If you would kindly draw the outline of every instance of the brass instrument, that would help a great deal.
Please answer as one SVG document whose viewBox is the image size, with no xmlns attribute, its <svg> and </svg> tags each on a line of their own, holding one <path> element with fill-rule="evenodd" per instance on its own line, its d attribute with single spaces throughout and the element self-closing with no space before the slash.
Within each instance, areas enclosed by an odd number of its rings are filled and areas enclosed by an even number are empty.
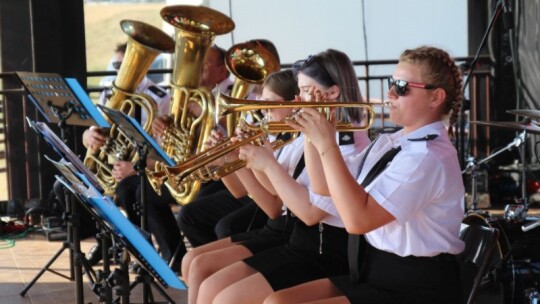
<svg viewBox="0 0 540 304">
<path fill-rule="evenodd" d="M 207 167 L 214 161 L 221 157 L 246 144 L 250 143 L 258 145 L 262 145 L 262 137 L 270 133 L 295 133 L 288 141 L 277 140 L 271 143 L 274 150 L 278 149 L 291 142 L 296 138 L 298 131 L 292 128 L 283 121 L 279 122 L 270 122 L 262 121 L 256 126 L 248 124 L 244 119 L 239 122 L 248 131 L 246 136 L 234 142 L 229 138 L 225 138 L 217 145 L 173 167 L 166 167 L 163 174 L 154 180 L 158 184 L 166 181 L 179 187 L 183 184 L 198 180 L 203 182 L 211 180 L 217 180 L 245 166 L 246 161 L 236 160 L 218 167 Z M 363 108 L 367 110 L 369 117 L 366 124 L 360 125 L 344 122 L 338 122 L 335 128 L 339 131 L 356 131 L 365 130 L 371 127 L 375 118 L 375 114 L 371 105 L 358 102 L 292 102 L 258 101 L 232 98 L 218 93 L 217 100 L 217 113 L 224 114 L 262 109 L 283 108 L 324 108 L 328 119 L 330 119 L 330 108 L 341 107 L 348 107 Z"/>
<path fill-rule="evenodd" d="M 176 5 L 164 7 L 160 13 L 164 20 L 175 27 L 175 35 L 176 41 L 173 73 L 171 86 L 172 90 L 171 113 L 173 121 L 163 134 L 161 145 L 165 152 L 177 163 L 184 161 L 192 155 L 200 152 L 214 125 L 214 98 L 210 91 L 205 88 L 199 86 L 200 79 L 204 61 L 216 35 L 226 34 L 233 30 L 235 26 L 233 21 L 227 16 L 210 8 L 199 6 Z M 178 188 L 166 183 L 165 184 L 176 201 L 181 204 L 187 204 L 193 199 L 200 189 L 200 182 L 195 182 Z M 154 182 L 163 174 L 163 163 L 157 163 L 154 171 L 147 170 L 147 175 L 150 183 L 156 192 L 160 193 L 160 186 Z M 196 117 L 190 113 L 189 107 L 193 102 L 202 109 L 202 114 Z"/>
<path fill-rule="evenodd" d="M 232 46 L 225 54 L 225 63 L 229 71 L 236 77 L 230 95 L 236 98 L 246 98 L 251 91 L 254 85 L 262 84 L 268 75 L 279 70 L 280 66 L 277 58 L 271 52 L 255 41 L 244 42 Z M 235 128 L 238 123 L 240 113 L 232 113 L 227 116 L 227 133 L 230 137 L 234 132 Z"/>
<path fill-rule="evenodd" d="M 143 127 L 145 131 L 150 132 L 151 124 L 157 110 L 156 102 L 145 94 L 135 94 L 136 89 L 144 77 L 154 59 L 162 52 L 171 52 L 174 48 L 174 41 L 166 34 L 157 28 L 142 22 L 130 20 L 122 20 L 120 24 L 122 29 L 128 36 L 127 46 L 123 61 L 119 69 L 118 74 L 113 83 L 112 94 L 104 106 L 118 110 L 128 115 L 134 115 L 136 107 L 140 107 L 142 111 L 146 111 L 148 117 Z M 100 151 L 94 153 L 87 149 L 84 163 L 96 176 L 107 195 L 112 195 L 116 186 L 116 181 L 112 175 L 110 160 L 128 160 L 132 162 L 136 161 L 137 154 L 132 144 L 118 129 L 113 123 L 108 133 L 108 139 Z"/>
<path fill-rule="evenodd" d="M 251 143 L 257 145 L 262 145 L 268 133 L 261 128 L 260 130 L 248 130 L 241 139 L 232 142 L 230 138 L 225 138 L 217 145 L 197 155 L 183 163 L 173 167 L 165 167 L 166 179 L 172 184 L 180 185 L 197 180 L 205 182 L 212 180 L 217 180 L 246 166 L 246 161 L 238 159 L 224 164 L 222 166 L 208 167 L 209 164 L 232 151 L 246 144 Z M 292 136 L 288 140 L 277 139 L 271 142 L 272 149 L 275 151 L 294 141 L 299 133 L 295 130 Z"/>
<path fill-rule="evenodd" d="M 339 131 L 355 131 L 366 130 L 372 127 L 375 119 L 375 113 L 371 104 L 360 102 L 347 102 L 325 101 L 315 102 L 293 101 L 259 101 L 236 98 L 219 93 L 216 97 L 216 117 L 234 113 L 257 110 L 264 109 L 289 108 L 314 108 L 323 109 L 328 119 L 330 119 L 330 109 L 342 107 L 357 108 L 361 108 L 365 109 L 367 116 L 367 120 L 360 125 L 356 125 L 349 122 L 338 122 L 335 128 Z M 263 122 L 263 126 L 268 133 L 287 132 L 297 132 L 283 121 L 281 122 Z M 253 130 L 261 128 L 261 126 L 253 126 L 246 123 L 246 127 Z"/>
</svg>

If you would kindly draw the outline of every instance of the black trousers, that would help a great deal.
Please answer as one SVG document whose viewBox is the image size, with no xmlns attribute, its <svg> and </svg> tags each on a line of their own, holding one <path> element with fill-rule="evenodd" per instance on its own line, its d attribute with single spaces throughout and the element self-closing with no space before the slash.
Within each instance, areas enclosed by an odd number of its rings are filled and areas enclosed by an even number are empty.
<svg viewBox="0 0 540 304">
<path fill-rule="evenodd" d="M 79 236 L 81 240 L 90 237 L 95 237 L 99 230 L 91 212 L 87 210 L 90 207 L 82 206 L 78 208 L 80 216 Z M 63 207 L 65 211 L 66 209 L 65 191 L 66 189 L 61 182 L 55 181 L 53 187 L 53 191 L 57 199 Z M 74 196 L 72 199 L 77 200 Z M 78 201 L 75 203 L 79 203 Z"/>
<path fill-rule="evenodd" d="M 234 198 L 230 192 L 219 182 L 211 182 L 205 185 L 195 200 L 182 207 L 177 218 L 177 223 L 184 235 L 190 242 L 193 247 L 201 246 L 221 238 L 227 237 L 233 234 L 244 232 L 250 229 L 255 229 L 262 228 L 266 222 L 267 217 L 248 196 L 241 199 Z"/>
<path fill-rule="evenodd" d="M 156 193 L 150 185 L 147 179 L 145 179 L 145 185 L 147 218 L 148 230 L 155 238 L 161 254 L 166 261 L 170 261 L 173 257 L 174 253 L 178 249 L 176 261 L 180 262 L 183 256 L 187 251 L 183 242 L 181 234 L 176 223 L 175 217 L 170 206 L 176 203 L 164 185 L 161 190 L 161 196 Z M 141 193 L 141 185 L 137 190 L 137 201 L 140 201 Z"/>
</svg>

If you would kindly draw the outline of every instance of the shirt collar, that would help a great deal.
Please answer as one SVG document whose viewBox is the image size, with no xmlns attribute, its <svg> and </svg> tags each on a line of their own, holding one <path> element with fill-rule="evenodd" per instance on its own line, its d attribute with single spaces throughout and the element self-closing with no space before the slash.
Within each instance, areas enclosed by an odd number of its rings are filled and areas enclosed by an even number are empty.
<svg viewBox="0 0 540 304">
<path fill-rule="evenodd" d="M 412 143 L 409 139 L 416 139 L 425 137 L 425 136 L 433 134 L 440 135 L 446 130 L 443 121 L 438 121 L 433 123 L 426 125 L 412 132 L 407 134 L 403 134 L 403 129 L 397 132 L 390 135 L 390 139 L 393 147 L 402 146 L 402 147 Z"/>
</svg>

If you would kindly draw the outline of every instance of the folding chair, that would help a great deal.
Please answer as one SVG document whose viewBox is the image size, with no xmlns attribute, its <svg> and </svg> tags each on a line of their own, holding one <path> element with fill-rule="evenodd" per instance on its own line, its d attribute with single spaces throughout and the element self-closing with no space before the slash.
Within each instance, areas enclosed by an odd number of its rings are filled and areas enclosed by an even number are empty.
<svg viewBox="0 0 540 304">
<path fill-rule="evenodd" d="M 483 277 L 487 274 L 489 269 L 496 261 L 499 257 L 493 254 L 498 243 L 499 234 L 499 230 L 492 227 L 473 224 L 464 224 L 459 236 L 465 243 L 465 250 L 461 253 L 460 257 L 464 297 L 466 304 L 472 304 L 475 300 Z"/>
</svg>

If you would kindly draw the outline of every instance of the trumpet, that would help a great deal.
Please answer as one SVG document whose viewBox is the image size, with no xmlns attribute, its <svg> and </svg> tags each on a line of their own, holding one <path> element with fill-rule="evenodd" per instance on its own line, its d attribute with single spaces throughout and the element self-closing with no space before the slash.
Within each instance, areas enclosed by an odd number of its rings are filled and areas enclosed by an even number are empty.
<svg viewBox="0 0 540 304">
<path fill-rule="evenodd" d="M 244 167 L 246 162 L 242 160 L 236 160 L 217 167 L 208 167 L 211 163 L 245 144 L 262 145 L 262 138 L 269 133 L 291 133 L 295 134 L 288 140 L 276 140 L 272 142 L 272 146 L 275 151 L 293 141 L 298 135 L 298 131 L 292 128 L 285 121 L 291 117 L 279 122 L 268 122 L 264 120 L 257 125 L 252 125 L 243 120 L 239 122 L 247 132 L 247 136 L 236 141 L 232 141 L 231 138 L 225 138 L 217 145 L 173 167 L 165 167 L 163 171 L 152 178 L 152 182 L 159 186 L 166 181 L 175 187 L 181 187 L 194 181 L 205 182 L 211 180 L 217 180 Z M 368 129 L 372 126 L 375 116 L 372 106 L 368 104 L 357 102 L 278 102 L 256 101 L 234 98 L 219 93 L 216 98 L 218 111 L 223 115 L 239 112 L 263 109 L 288 108 L 322 108 L 325 112 L 327 119 L 331 118 L 330 108 L 337 107 L 347 107 L 364 108 L 368 114 L 367 122 L 361 125 L 357 125 L 347 122 L 338 122 L 335 127 L 339 131 L 359 131 Z"/>
<path fill-rule="evenodd" d="M 220 166 L 209 166 L 211 163 L 246 144 L 263 145 L 268 133 L 263 129 L 257 130 L 247 130 L 243 136 L 234 141 L 229 137 L 223 139 L 215 146 L 174 167 L 165 167 L 166 177 L 170 184 L 180 187 L 184 184 L 190 183 L 194 181 L 206 182 L 212 180 L 217 180 L 246 166 L 246 161 L 238 159 L 224 164 Z M 287 139 L 275 139 L 271 144 L 273 151 L 278 150 L 296 139 L 298 135 L 298 131 L 291 129 L 295 133 Z M 239 124 L 246 124 L 242 120 Z"/>
<path fill-rule="evenodd" d="M 327 119 L 331 119 L 331 108 L 362 108 L 368 119 L 363 119 L 360 125 L 355 124 L 351 122 L 338 122 L 335 128 L 339 131 L 357 131 L 366 130 L 372 127 L 375 119 L 375 113 L 371 104 L 360 102 L 349 102 L 321 101 L 315 102 L 293 101 L 264 101 L 235 98 L 224 94 L 218 93 L 216 97 L 215 118 L 217 122 L 221 116 L 233 113 L 266 109 L 291 108 L 316 108 L 325 113 Z M 262 126 L 268 133 L 291 132 L 296 132 L 296 130 L 287 125 L 285 121 L 276 122 L 262 122 Z M 261 126 L 254 126 L 246 123 L 245 125 L 248 129 L 255 130 L 261 128 Z"/>
</svg>

